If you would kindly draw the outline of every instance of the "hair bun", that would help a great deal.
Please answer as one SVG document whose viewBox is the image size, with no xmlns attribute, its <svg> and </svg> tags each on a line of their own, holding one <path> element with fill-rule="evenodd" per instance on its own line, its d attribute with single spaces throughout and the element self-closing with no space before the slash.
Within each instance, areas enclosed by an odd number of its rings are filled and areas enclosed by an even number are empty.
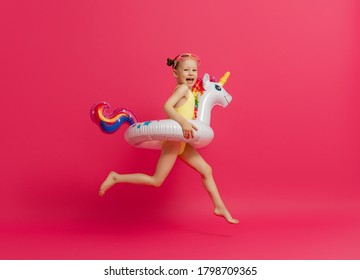
<svg viewBox="0 0 360 280">
<path fill-rule="evenodd" d="M 169 66 L 173 66 L 174 64 L 174 60 L 173 60 L 169 58 L 167 60 L 167 65 Z"/>
</svg>

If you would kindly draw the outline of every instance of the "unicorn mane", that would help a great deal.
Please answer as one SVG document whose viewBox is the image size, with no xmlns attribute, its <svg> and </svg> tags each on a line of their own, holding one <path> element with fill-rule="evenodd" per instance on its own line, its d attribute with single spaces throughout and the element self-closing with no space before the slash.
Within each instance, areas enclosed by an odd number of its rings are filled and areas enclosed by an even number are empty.
<svg viewBox="0 0 360 280">
<path fill-rule="evenodd" d="M 198 113 L 199 99 L 198 97 L 203 95 L 205 91 L 205 89 L 203 85 L 203 80 L 198 78 L 192 88 L 192 93 L 194 94 L 195 100 L 194 115 L 194 119 L 197 119 Z M 213 82 L 217 82 L 217 79 L 213 76 L 211 76 L 210 81 Z"/>
</svg>

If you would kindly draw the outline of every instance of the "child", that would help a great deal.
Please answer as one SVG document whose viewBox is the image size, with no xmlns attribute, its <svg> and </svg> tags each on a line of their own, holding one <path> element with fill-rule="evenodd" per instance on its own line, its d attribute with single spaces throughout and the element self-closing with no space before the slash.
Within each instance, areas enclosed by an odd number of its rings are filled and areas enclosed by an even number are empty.
<svg viewBox="0 0 360 280">
<path fill-rule="evenodd" d="M 236 224 L 240 221 L 233 218 L 225 206 L 221 198 L 213 177 L 211 168 L 197 151 L 194 147 L 184 142 L 174 142 L 168 141 L 163 143 L 159 160 L 158 160 L 155 172 L 152 176 L 140 173 L 130 174 L 119 174 L 114 171 L 110 172 L 108 176 L 101 186 L 98 194 L 102 196 L 114 185 L 118 183 L 125 183 L 142 184 L 156 187 L 160 187 L 172 168 L 175 162 L 178 157 L 202 175 L 202 182 L 210 196 L 214 205 L 214 214 L 224 217 L 229 223 Z M 168 59 L 167 65 L 173 67 L 173 74 L 177 82 L 177 85 L 172 95 L 166 102 L 163 107 L 168 117 L 175 120 L 181 125 L 185 139 L 193 138 L 198 128 L 187 120 L 193 119 L 194 113 L 195 98 L 191 90 L 197 80 L 198 74 L 198 65 L 200 61 L 198 57 L 193 54 L 187 53 L 179 55 L 172 60 Z"/>
</svg>

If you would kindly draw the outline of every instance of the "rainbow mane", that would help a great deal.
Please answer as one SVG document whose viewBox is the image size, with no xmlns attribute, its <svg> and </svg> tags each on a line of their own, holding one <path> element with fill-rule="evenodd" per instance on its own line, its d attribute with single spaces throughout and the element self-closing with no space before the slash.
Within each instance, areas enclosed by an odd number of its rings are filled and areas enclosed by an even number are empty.
<svg viewBox="0 0 360 280">
<path fill-rule="evenodd" d="M 129 110 L 122 108 L 115 109 L 112 113 L 110 110 L 110 105 L 105 102 L 101 102 L 93 105 L 90 111 L 90 116 L 93 122 L 98 125 L 103 132 L 110 134 L 116 132 L 123 123 L 126 122 L 130 125 L 134 124 L 134 123 L 138 122 L 136 116 Z"/>
<path fill-rule="evenodd" d="M 203 80 L 201 79 L 197 79 L 197 80 L 192 88 L 192 93 L 194 94 L 195 100 L 194 115 L 194 119 L 197 119 L 198 111 L 198 107 L 199 103 L 198 96 L 200 93 L 200 97 L 204 93 L 205 89 L 203 85 Z M 210 79 L 211 82 L 217 82 L 217 80 L 213 75 Z"/>
<path fill-rule="evenodd" d="M 198 106 L 199 104 L 198 97 L 199 93 L 201 95 L 203 94 L 205 90 L 203 86 L 203 82 L 202 79 L 197 79 L 197 80 L 192 88 L 192 92 L 195 98 L 194 115 L 193 119 L 196 119 L 198 114 Z"/>
</svg>

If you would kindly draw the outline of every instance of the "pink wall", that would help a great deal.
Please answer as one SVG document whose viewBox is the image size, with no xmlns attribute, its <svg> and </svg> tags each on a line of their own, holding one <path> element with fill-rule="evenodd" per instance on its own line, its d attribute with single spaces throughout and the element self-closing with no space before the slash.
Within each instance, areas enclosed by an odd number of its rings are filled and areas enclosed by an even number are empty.
<svg viewBox="0 0 360 280">
<path fill-rule="evenodd" d="M 108 171 L 129 172 L 153 172 L 158 152 L 131 148 L 123 139 L 124 128 L 112 136 L 102 134 L 89 118 L 89 107 L 97 101 L 106 101 L 115 107 L 127 107 L 134 111 L 140 120 L 163 118 L 162 105 L 171 93 L 175 83 L 170 70 L 165 60 L 187 50 L 201 56 L 200 74 L 207 72 L 218 77 L 228 70 L 232 72 L 225 89 L 233 96 L 233 102 L 225 109 L 215 108 L 212 115 L 212 126 L 215 132 L 215 140 L 201 152 L 213 167 L 218 185 L 228 206 L 236 217 L 254 213 L 301 212 L 346 210 L 359 212 L 360 119 L 359 114 L 359 7 L 356 0 L 254 1 L 209 1 L 92 1 L 5 1 L 0 8 L 1 37 L 0 87 L 2 104 L 1 171 L 0 222 L 6 226 L 51 222 L 112 220 L 128 210 L 125 220 L 140 216 L 202 215 L 211 209 L 211 204 L 200 184 L 200 178 L 184 164 L 178 163 L 160 191 L 129 185 L 111 190 L 103 200 L 97 197 L 97 190 Z"/>
</svg>

